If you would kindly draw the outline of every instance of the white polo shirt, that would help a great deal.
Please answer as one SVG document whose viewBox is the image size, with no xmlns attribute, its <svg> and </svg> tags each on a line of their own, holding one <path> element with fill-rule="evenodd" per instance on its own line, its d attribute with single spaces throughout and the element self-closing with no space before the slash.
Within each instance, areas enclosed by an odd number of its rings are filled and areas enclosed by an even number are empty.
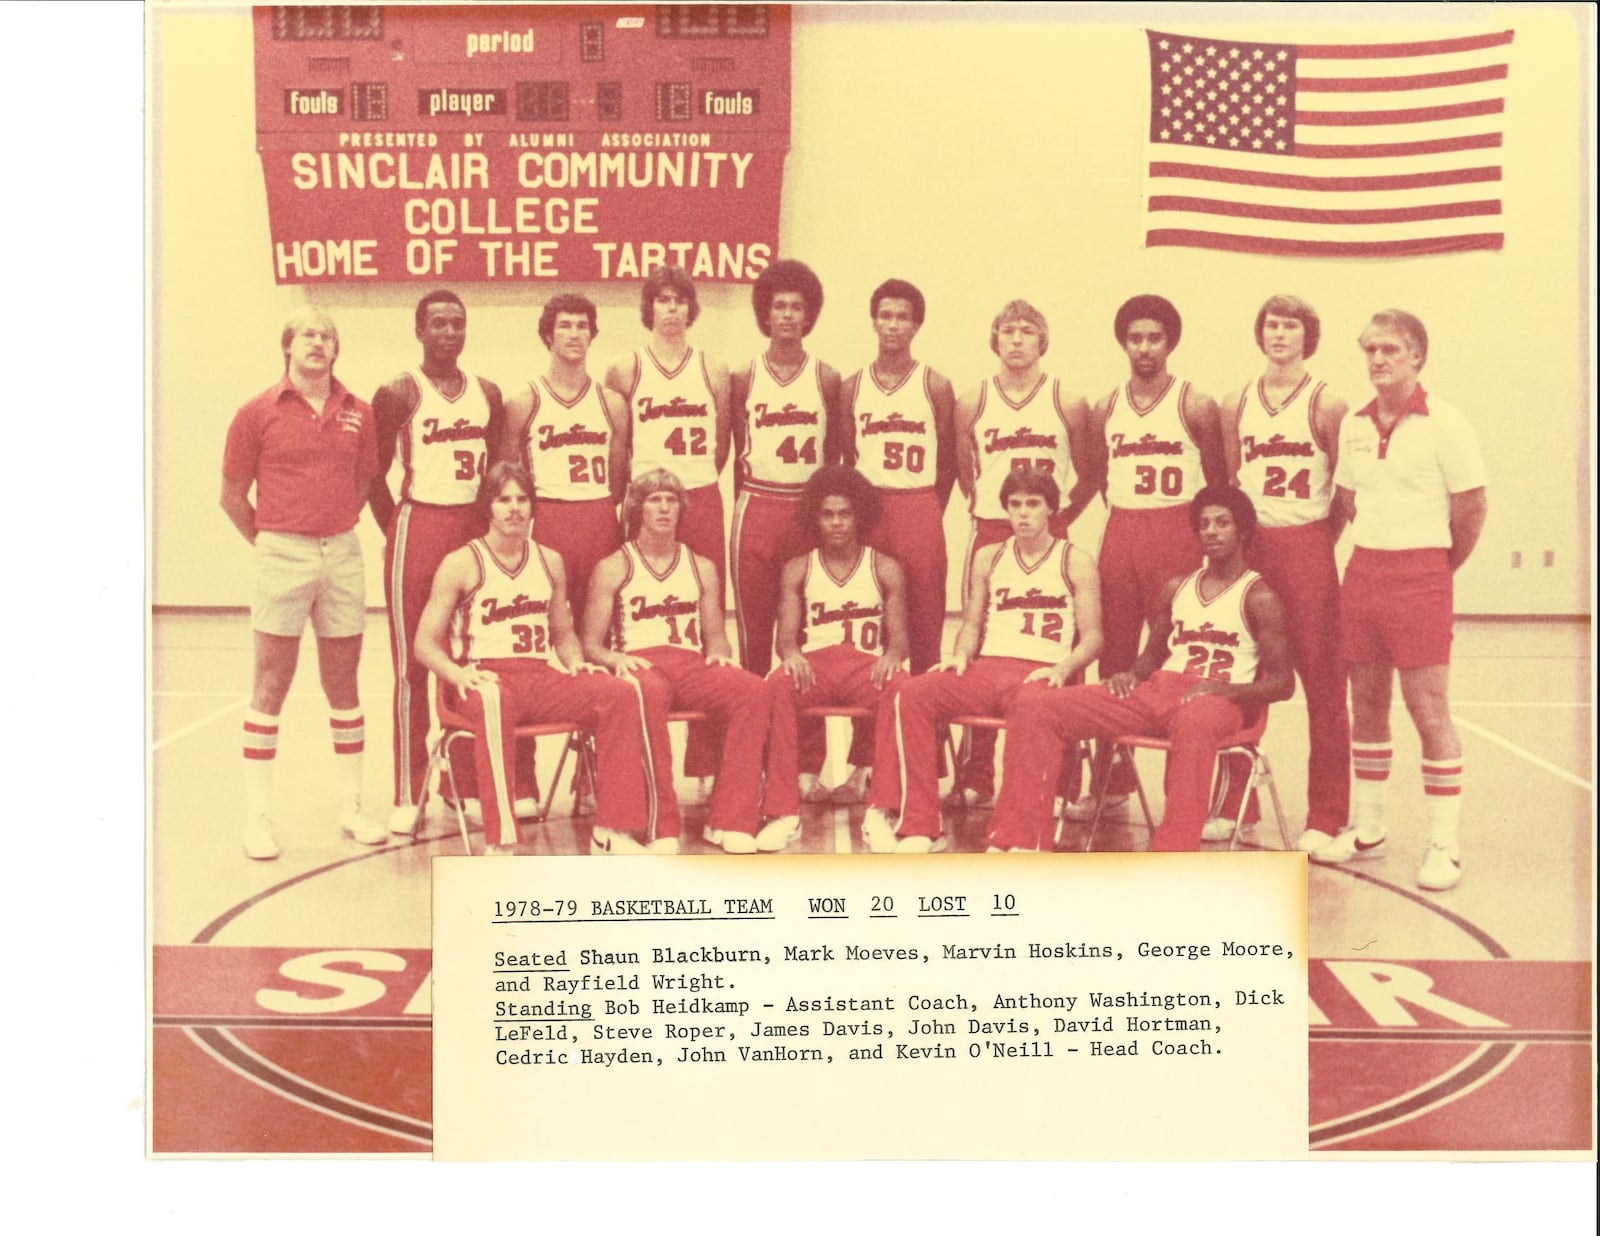
<svg viewBox="0 0 1600 1236">
<path fill-rule="evenodd" d="M 1388 435 L 1382 434 L 1376 421 L 1376 400 L 1342 420 L 1334 485 L 1354 492 L 1357 512 L 1352 528 L 1354 546 L 1376 550 L 1449 548 L 1452 542 L 1449 521 L 1451 495 L 1483 487 L 1487 481 L 1476 432 L 1458 409 L 1428 394 L 1418 384 Z"/>
</svg>

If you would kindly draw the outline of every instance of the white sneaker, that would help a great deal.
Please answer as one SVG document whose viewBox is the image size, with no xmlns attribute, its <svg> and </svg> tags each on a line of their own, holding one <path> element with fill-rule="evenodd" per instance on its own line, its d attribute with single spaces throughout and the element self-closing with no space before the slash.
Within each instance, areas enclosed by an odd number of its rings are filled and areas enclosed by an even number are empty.
<svg viewBox="0 0 1600 1236">
<path fill-rule="evenodd" d="M 1207 842 L 1217 842 L 1230 840 L 1234 832 L 1234 821 L 1226 818 L 1218 816 L 1209 818 L 1204 822 L 1201 833 L 1201 840 Z"/>
<path fill-rule="evenodd" d="M 392 809 L 388 824 L 389 831 L 392 835 L 409 837 L 415 834 L 419 820 L 419 808 L 414 805 L 403 804 Z"/>
<path fill-rule="evenodd" d="M 629 834 L 617 830 L 597 828 L 592 833 L 590 851 L 591 855 L 642 855 L 650 852 L 645 845 Z"/>
<path fill-rule="evenodd" d="M 1349 828 L 1308 854 L 1312 861 L 1325 864 L 1340 864 L 1351 861 L 1362 861 L 1382 856 L 1386 849 L 1386 838 L 1381 838 L 1374 842 L 1365 842 L 1359 838 L 1357 828 Z"/>
<path fill-rule="evenodd" d="M 516 847 L 513 845 L 504 846 L 498 845 L 486 845 L 484 852 L 485 856 L 516 856 Z"/>
<path fill-rule="evenodd" d="M 1333 836 L 1320 830 L 1307 827 L 1302 833 L 1296 843 L 1296 849 L 1307 854 L 1314 854 L 1334 840 Z"/>
<path fill-rule="evenodd" d="M 832 791 L 824 785 L 816 774 L 801 772 L 798 779 L 799 793 L 802 802 L 814 804 L 827 802 L 831 799 Z"/>
<path fill-rule="evenodd" d="M 921 854 L 940 853 L 947 849 L 948 844 L 945 836 L 941 833 L 938 837 L 932 838 L 922 835 L 898 837 L 893 851 L 898 854 Z"/>
<path fill-rule="evenodd" d="M 854 769 L 845 783 L 834 790 L 831 796 L 832 802 L 838 805 L 854 805 L 867 801 L 871 782 L 871 769 L 866 767 L 859 767 Z"/>
<path fill-rule="evenodd" d="M 540 805 L 536 798 L 528 797 L 521 797 L 514 800 L 513 805 L 513 813 L 518 819 L 534 817 L 539 813 Z"/>
<path fill-rule="evenodd" d="M 356 808 L 342 813 L 339 820 L 341 830 L 358 843 L 370 846 L 378 846 L 386 844 L 389 836 L 387 827 Z"/>
<path fill-rule="evenodd" d="M 1430 891 L 1447 891 L 1457 886 L 1461 880 L 1462 872 L 1459 855 L 1438 844 L 1431 844 L 1425 853 L 1415 881 L 1419 888 Z"/>
<path fill-rule="evenodd" d="M 755 838 L 757 851 L 770 853 L 782 851 L 801 835 L 801 822 L 798 815 L 776 817 L 770 821 L 757 833 Z"/>
<path fill-rule="evenodd" d="M 274 836 L 275 821 L 263 814 L 255 817 L 248 822 L 244 833 L 243 847 L 246 854 L 251 860 L 268 861 L 278 858 L 281 852 Z"/>
<path fill-rule="evenodd" d="M 1066 804 L 1062 813 L 1066 819 L 1081 822 L 1088 822 L 1094 818 L 1097 803 L 1102 796 L 1087 795 L 1071 803 Z M 1103 818 L 1127 812 L 1129 801 L 1129 794 L 1104 795 Z"/>
<path fill-rule="evenodd" d="M 648 843 L 645 848 L 648 853 L 654 855 L 678 855 L 681 851 L 679 837 L 673 836 L 671 837 L 662 837 Z"/>
<path fill-rule="evenodd" d="M 732 855 L 745 855 L 757 853 L 756 837 L 751 834 L 730 830 L 720 830 L 707 827 L 703 832 L 703 840 L 708 844 L 720 847 L 726 853 Z"/>
<path fill-rule="evenodd" d="M 864 814 L 862 822 L 862 834 L 869 852 L 877 854 L 893 853 L 896 849 L 897 839 L 895 833 L 895 825 L 883 810 L 870 806 Z"/>
</svg>

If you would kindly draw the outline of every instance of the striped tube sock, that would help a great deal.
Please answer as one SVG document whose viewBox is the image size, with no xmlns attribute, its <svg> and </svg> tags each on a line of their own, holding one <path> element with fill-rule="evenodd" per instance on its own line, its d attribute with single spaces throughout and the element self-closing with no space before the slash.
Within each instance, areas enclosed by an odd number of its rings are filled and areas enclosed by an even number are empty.
<svg viewBox="0 0 1600 1236">
<path fill-rule="evenodd" d="M 348 710 L 330 709 L 330 729 L 338 772 L 339 788 L 342 810 L 358 810 L 360 805 L 364 762 L 364 717 L 360 707 Z"/>
<path fill-rule="evenodd" d="M 250 709 L 245 712 L 242 729 L 247 820 L 253 821 L 262 815 L 270 815 L 272 776 L 277 748 L 279 717 Z"/>
<path fill-rule="evenodd" d="M 1351 746 L 1353 776 L 1352 787 L 1352 810 L 1358 838 L 1364 842 L 1376 842 L 1385 836 L 1383 816 L 1385 795 L 1393 757 L 1392 742 L 1373 742 L 1352 741 Z"/>
<path fill-rule="evenodd" d="M 1421 767 L 1431 844 L 1442 847 L 1454 855 L 1459 848 L 1460 799 L 1464 761 L 1459 757 L 1443 760 L 1424 760 Z"/>
</svg>

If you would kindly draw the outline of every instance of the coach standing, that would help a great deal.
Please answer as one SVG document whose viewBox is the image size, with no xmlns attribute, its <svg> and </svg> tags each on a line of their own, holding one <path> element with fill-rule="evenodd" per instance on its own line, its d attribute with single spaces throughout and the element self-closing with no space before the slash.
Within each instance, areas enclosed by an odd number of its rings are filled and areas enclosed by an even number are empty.
<svg viewBox="0 0 1600 1236">
<path fill-rule="evenodd" d="M 286 362 L 284 378 L 240 408 L 229 427 L 224 457 L 221 505 L 238 530 L 255 547 L 256 587 L 252 606 L 255 658 L 252 698 L 243 726 L 247 821 L 243 847 L 250 858 L 269 861 L 279 855 L 271 812 L 271 781 L 281 709 L 295 672 L 302 632 L 308 616 L 316 633 L 321 680 L 329 703 L 332 739 L 339 772 L 340 826 L 361 844 L 384 844 L 386 827 L 360 812 L 364 735 L 356 678 L 366 617 L 362 551 L 354 528 L 379 465 L 372 410 L 332 376 L 338 352 L 338 331 L 327 314 L 309 306 L 290 316 L 280 339 Z"/>
<path fill-rule="evenodd" d="M 1352 712 L 1353 826 L 1310 855 L 1316 862 L 1337 863 L 1380 855 L 1384 847 L 1383 802 L 1392 759 L 1389 717 L 1394 670 L 1398 670 L 1403 700 L 1422 741 L 1422 773 L 1430 840 L 1416 879 L 1420 889 L 1442 892 L 1458 885 L 1461 875 L 1458 829 L 1463 755 L 1448 705 L 1448 675 L 1453 613 L 1453 573 L 1473 551 L 1486 517 L 1485 472 L 1476 434 L 1460 411 L 1427 393 L 1418 380 L 1429 348 L 1424 324 L 1410 313 L 1392 309 L 1376 313 L 1359 338 L 1377 398 L 1342 422 L 1335 478 L 1335 520 L 1352 524 L 1354 548 L 1341 591 L 1341 641 L 1350 674 Z"/>
</svg>

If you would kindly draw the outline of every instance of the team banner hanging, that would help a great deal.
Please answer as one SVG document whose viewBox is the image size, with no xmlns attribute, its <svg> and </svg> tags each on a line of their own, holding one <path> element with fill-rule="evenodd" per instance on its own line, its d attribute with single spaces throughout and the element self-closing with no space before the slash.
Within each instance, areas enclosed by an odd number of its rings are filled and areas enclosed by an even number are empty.
<svg viewBox="0 0 1600 1236">
<path fill-rule="evenodd" d="M 790 127 L 790 12 L 785 4 L 592 6 L 265 6 L 254 9 L 257 140 L 267 192 L 273 272 L 277 283 L 438 280 L 583 282 L 635 278 L 664 263 L 682 264 L 696 280 L 745 281 L 758 275 L 776 251 L 783 171 Z"/>
<path fill-rule="evenodd" d="M 1172 245 L 1293 256 L 1374 258 L 1501 248 L 1501 153 L 1512 31 L 1410 43 L 1342 45 L 1245 42 L 1149 30 L 1150 120 L 1147 148 L 1147 246 Z"/>
</svg>

